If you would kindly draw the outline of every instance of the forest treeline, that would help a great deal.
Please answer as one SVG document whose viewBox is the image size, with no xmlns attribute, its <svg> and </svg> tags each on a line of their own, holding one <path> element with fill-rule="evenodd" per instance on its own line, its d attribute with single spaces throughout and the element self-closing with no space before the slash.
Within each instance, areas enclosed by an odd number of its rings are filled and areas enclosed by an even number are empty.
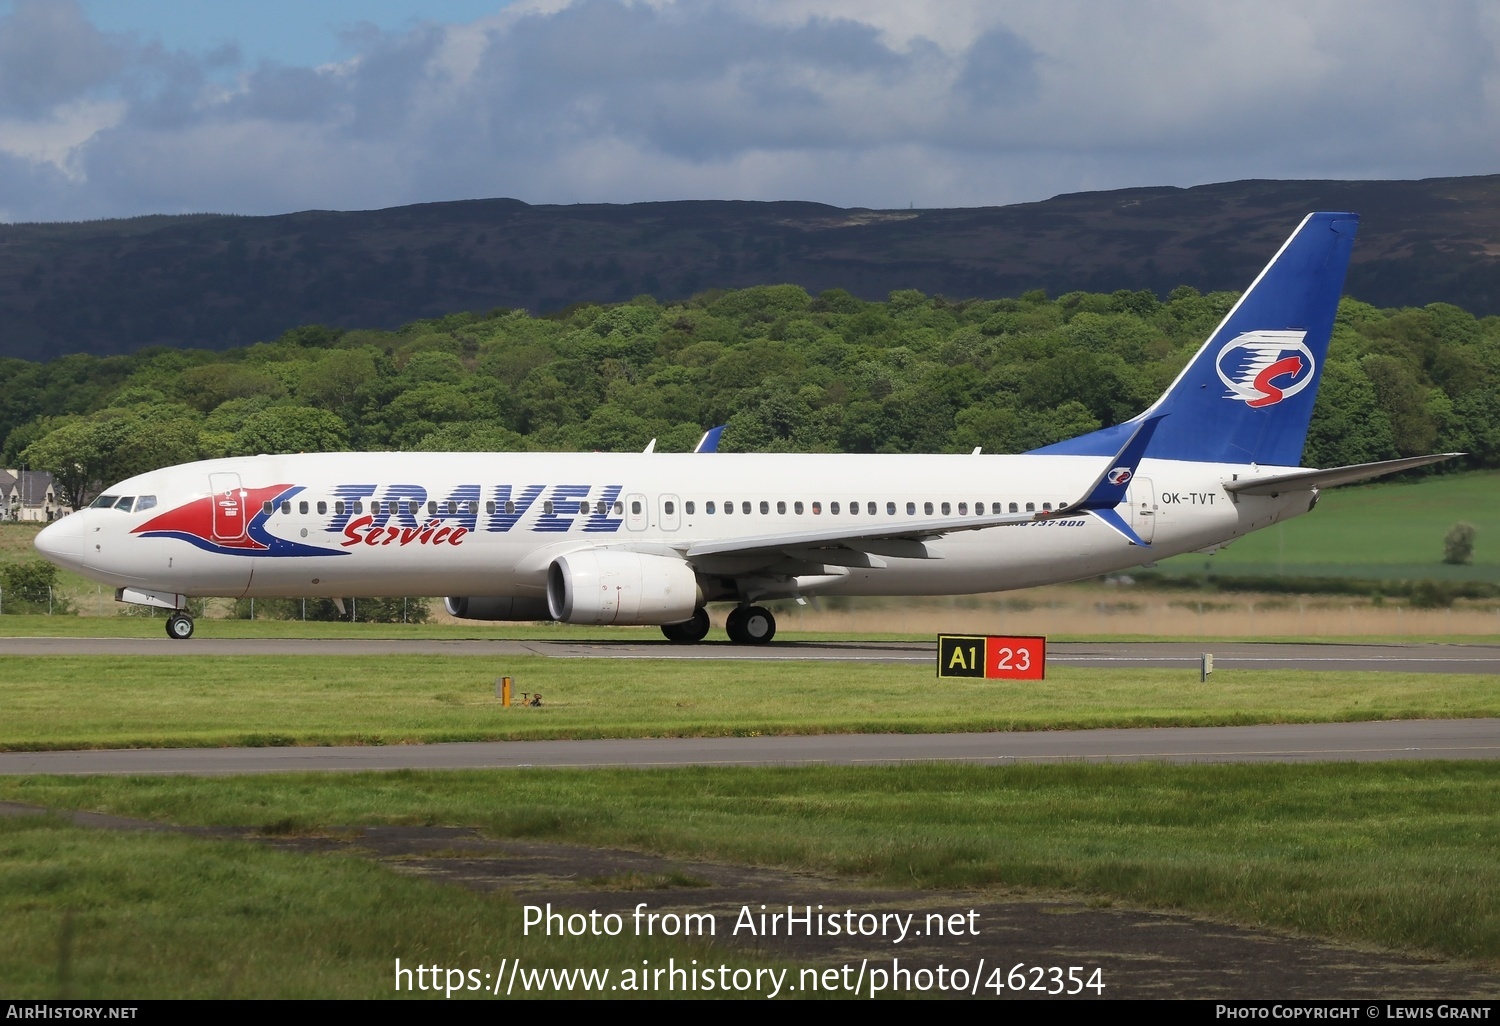
<svg viewBox="0 0 1500 1026">
<path fill-rule="evenodd" d="M 1231 306 L 1237 294 L 1179 287 L 1164 302 L 1150 291 L 1021 295 L 1019 299 L 954 302 L 912 290 L 893 291 L 885 302 L 865 302 L 840 289 L 813 296 L 796 285 L 707 292 L 664 305 L 647 296 L 614 305 L 585 304 L 540 317 L 512 309 L 418 321 L 394 331 L 299 327 L 272 341 L 223 352 L 154 348 L 119 356 L 70 355 L 44 363 L 0 360 L 0 423 L 5 465 L 49 470 L 75 505 L 109 483 L 156 467 L 217 456 L 338 450 L 479 451 L 639 450 L 655 437 L 659 451 L 689 450 L 707 425 L 727 424 L 722 451 L 905 452 L 1023 451 L 1127 419 L 1156 399 Z M 1469 467 L 1500 467 L 1500 316 L 1479 319 L 1451 304 L 1385 310 L 1345 298 L 1340 308 L 1304 459 L 1307 465 L 1343 465 L 1438 451 L 1465 451 Z"/>
</svg>

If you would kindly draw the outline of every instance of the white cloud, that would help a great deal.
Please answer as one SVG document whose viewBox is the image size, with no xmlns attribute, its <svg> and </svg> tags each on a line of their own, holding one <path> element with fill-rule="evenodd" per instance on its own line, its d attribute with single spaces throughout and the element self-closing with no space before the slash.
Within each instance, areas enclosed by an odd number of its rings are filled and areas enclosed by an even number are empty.
<svg viewBox="0 0 1500 1026">
<path fill-rule="evenodd" d="M 225 89 L 212 61 L 94 32 L 68 0 L 27 0 L 0 22 L 0 53 L 57 51 L 56 72 L 39 84 L 0 74 L 0 151 L 66 171 L 67 185 L 0 181 L 0 206 L 12 217 L 54 218 L 204 209 L 259 213 L 310 207 L 345 208 L 507 194 L 537 203 L 689 198 L 812 199 L 843 205 L 936 206 L 1013 202 L 1086 189 L 1262 177 L 1412 177 L 1493 172 L 1500 161 L 1500 16 L 1481 0 L 1425 5 L 1337 0 L 1266 0 L 1253 6 L 1157 0 L 1125 5 L 1092 0 L 1060 0 L 1044 5 L 1003 0 L 916 5 L 902 0 L 532 0 L 467 25 L 423 25 L 395 34 L 365 26 L 349 38 L 357 57 L 317 69 L 262 64 Z"/>
</svg>

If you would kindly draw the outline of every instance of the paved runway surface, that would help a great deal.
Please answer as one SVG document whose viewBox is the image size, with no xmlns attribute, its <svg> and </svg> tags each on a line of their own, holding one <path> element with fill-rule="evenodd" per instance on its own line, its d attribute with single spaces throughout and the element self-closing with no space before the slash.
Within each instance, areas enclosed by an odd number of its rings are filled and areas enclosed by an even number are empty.
<svg viewBox="0 0 1500 1026">
<path fill-rule="evenodd" d="M 0 638 L 0 655 L 197 655 L 201 656 L 418 654 L 493 657 L 532 655 L 565 658 L 875 662 L 935 665 L 935 642 L 776 642 L 764 647 L 715 642 L 683 646 L 660 641 L 508 640 L 217 639 L 201 637 L 184 642 L 161 638 Z M 1185 668 L 1196 666 L 1203 652 L 1212 652 L 1217 669 L 1263 668 L 1500 674 L 1500 645 L 1364 644 L 1333 645 L 1226 642 L 1103 643 L 1056 643 L 1048 645 L 1048 659 L 1052 664 L 1106 669 L 1150 667 Z"/>
<path fill-rule="evenodd" d="M 1008 763 L 1168 761 L 1181 763 L 1349 761 L 1500 758 L 1500 718 L 1198 728 L 1162 728 L 944 734 L 839 735 L 504 742 L 372 747 L 171 749 L 22 753 L 0 753 L 0 774 L 181 774 L 214 775 L 275 772 L 546 767 L 653 767 L 703 765 L 734 766 L 820 764 L 848 765 L 929 761 Z"/>
</svg>

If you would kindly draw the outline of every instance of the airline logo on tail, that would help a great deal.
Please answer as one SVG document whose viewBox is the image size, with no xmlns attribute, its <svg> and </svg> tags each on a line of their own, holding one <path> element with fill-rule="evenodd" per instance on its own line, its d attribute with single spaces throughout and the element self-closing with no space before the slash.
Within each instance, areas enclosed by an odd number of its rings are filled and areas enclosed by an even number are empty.
<svg viewBox="0 0 1500 1026">
<path fill-rule="evenodd" d="M 1313 380 L 1315 365 L 1313 354 L 1304 341 L 1306 331 L 1287 330 L 1283 331 L 1258 330 L 1239 335 L 1221 348 L 1216 361 L 1218 375 L 1229 390 L 1223 398 L 1240 400 L 1252 408 L 1273 406 L 1303 390 Z"/>
</svg>

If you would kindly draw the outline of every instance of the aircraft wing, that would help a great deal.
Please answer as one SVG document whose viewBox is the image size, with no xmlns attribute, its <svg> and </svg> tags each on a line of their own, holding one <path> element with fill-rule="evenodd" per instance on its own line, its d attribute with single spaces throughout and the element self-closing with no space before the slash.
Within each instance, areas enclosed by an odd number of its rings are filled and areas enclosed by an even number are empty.
<svg viewBox="0 0 1500 1026">
<path fill-rule="evenodd" d="M 1012 514 L 933 519 L 895 524 L 864 521 L 870 526 L 849 524 L 821 530 L 793 532 L 697 543 L 688 548 L 684 554 L 689 560 L 707 555 L 756 555 L 789 549 L 822 548 L 845 548 L 868 551 L 879 548 L 881 542 L 894 542 L 889 555 L 910 555 L 916 558 L 939 558 L 920 544 L 949 533 L 1033 522 L 1042 518 L 1036 513 Z"/>
<path fill-rule="evenodd" d="M 1257 476 L 1224 482 L 1225 489 L 1230 492 L 1248 495 L 1278 495 L 1284 492 L 1330 487 L 1354 483 L 1455 458 L 1466 454 L 1460 453 L 1445 453 L 1319 470 L 1307 470 L 1263 477 Z"/>
</svg>

